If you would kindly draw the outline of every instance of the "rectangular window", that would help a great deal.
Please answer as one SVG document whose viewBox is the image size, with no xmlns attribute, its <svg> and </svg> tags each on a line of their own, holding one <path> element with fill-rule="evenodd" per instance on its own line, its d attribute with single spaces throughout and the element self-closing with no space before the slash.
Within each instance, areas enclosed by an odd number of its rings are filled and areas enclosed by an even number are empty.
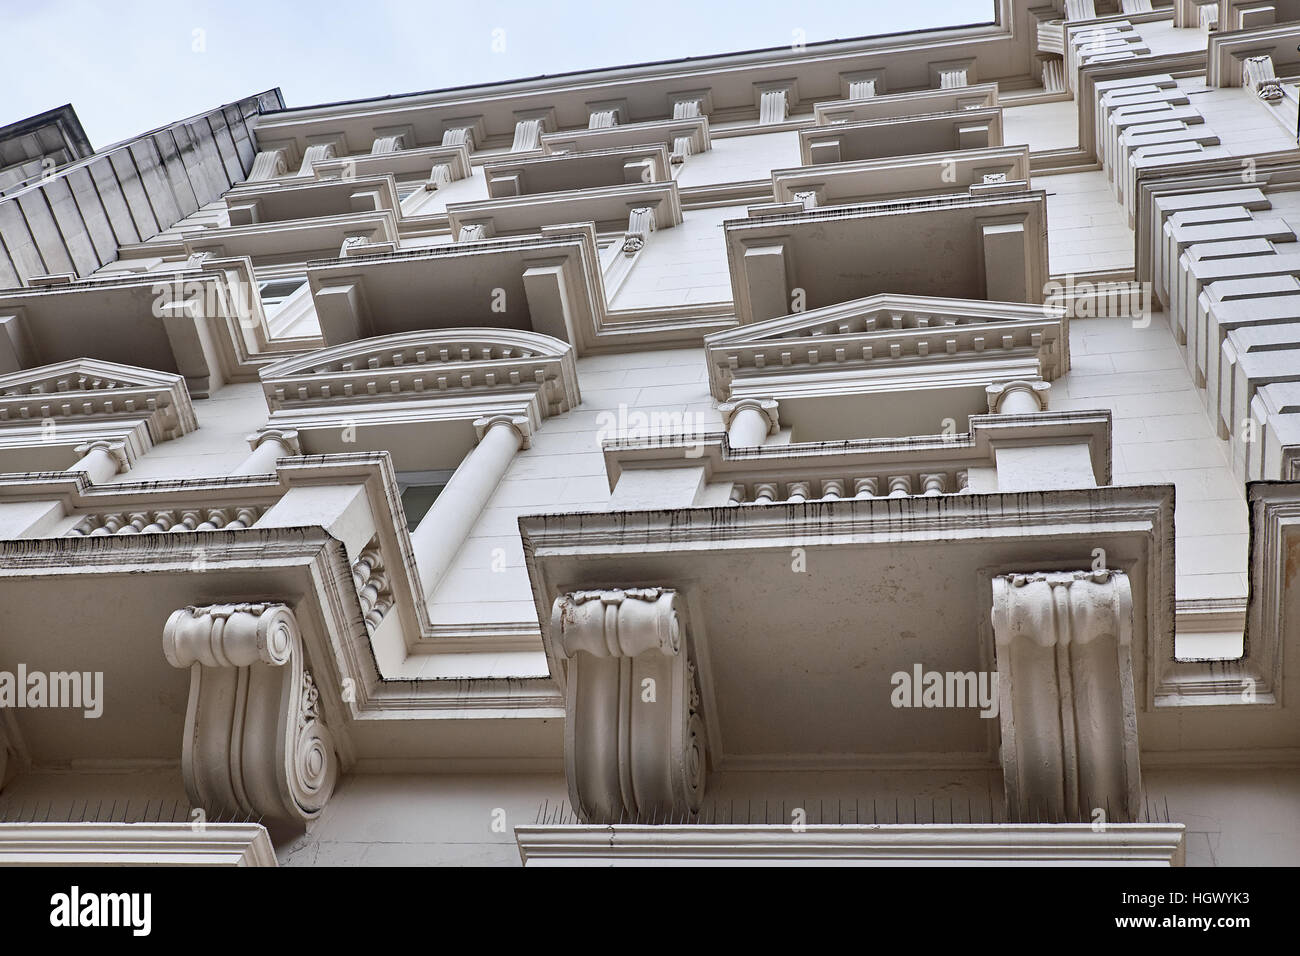
<svg viewBox="0 0 1300 956">
<path fill-rule="evenodd" d="M 403 507 L 406 517 L 408 531 L 413 531 L 431 507 L 453 474 L 452 469 L 438 471 L 410 472 L 399 473 L 397 477 Z"/>
<path fill-rule="evenodd" d="M 294 276 L 267 280 L 259 282 L 259 293 L 262 301 L 264 313 L 268 319 L 276 313 L 292 295 L 304 286 L 307 281 L 306 276 Z"/>
</svg>

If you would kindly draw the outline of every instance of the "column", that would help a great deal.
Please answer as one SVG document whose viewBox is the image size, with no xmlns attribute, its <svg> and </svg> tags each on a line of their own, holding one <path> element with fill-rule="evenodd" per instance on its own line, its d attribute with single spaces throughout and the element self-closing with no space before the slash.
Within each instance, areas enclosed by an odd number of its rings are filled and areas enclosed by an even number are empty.
<svg viewBox="0 0 1300 956">
<path fill-rule="evenodd" d="M 727 430 L 729 444 L 733 448 L 754 447 L 762 445 L 769 435 L 777 433 L 779 426 L 779 408 L 776 400 L 742 399 L 738 401 L 723 403 L 720 408 Z"/>
<path fill-rule="evenodd" d="M 1047 409 L 1050 383 L 1039 381 L 1015 381 L 987 386 L 986 391 L 990 413 L 1011 415 L 1036 413 Z"/>
<path fill-rule="evenodd" d="M 301 448 L 296 430 L 269 429 L 247 437 L 252 450 L 250 454 L 231 474 L 236 475 L 275 474 L 275 461 L 280 458 L 301 455 Z"/>
<path fill-rule="evenodd" d="M 530 432 L 528 418 L 500 415 L 476 420 L 474 426 L 479 437 L 478 444 L 462 461 L 431 507 L 410 535 L 423 594 L 426 600 L 431 597 L 439 582 L 453 561 L 518 450 L 529 445 Z"/>
<path fill-rule="evenodd" d="M 74 451 L 82 457 L 67 470 L 71 472 L 80 471 L 86 472 L 91 483 L 98 484 L 105 483 L 116 475 L 129 469 L 130 465 L 125 453 L 125 446 L 121 443 L 115 443 L 105 440 L 96 440 L 77 446 Z"/>
</svg>

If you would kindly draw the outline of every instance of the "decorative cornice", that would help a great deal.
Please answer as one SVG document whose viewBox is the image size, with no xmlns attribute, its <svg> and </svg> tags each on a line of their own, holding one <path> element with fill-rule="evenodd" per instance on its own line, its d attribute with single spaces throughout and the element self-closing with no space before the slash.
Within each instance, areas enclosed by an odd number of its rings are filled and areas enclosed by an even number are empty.
<svg viewBox="0 0 1300 956">
<path fill-rule="evenodd" d="M 877 489 L 888 489 L 888 476 L 905 474 L 916 476 L 916 489 L 925 487 L 921 474 L 947 473 L 952 476 L 947 492 L 963 490 L 958 474 L 977 467 L 996 468 L 995 449 L 1001 444 L 1018 447 L 1081 443 L 1088 445 L 1098 487 L 1111 484 L 1111 416 L 1108 410 L 1010 415 L 972 415 L 970 432 L 958 434 L 779 444 L 733 449 L 723 433 L 611 440 L 601 443 L 611 490 L 628 468 L 703 467 L 705 483 L 769 483 L 780 486 L 793 482 L 808 483 L 814 493 L 832 481 L 843 488 L 834 498 L 858 497 L 863 490 L 857 480 L 867 478 L 877 481 Z M 809 499 L 827 497 L 816 493 L 806 495 Z"/>
<path fill-rule="evenodd" d="M 201 827 L 191 823 L 59 823 L 27 822 L 19 823 L 0 823 L 0 866 L 139 866 L 144 865 L 197 866 L 278 866 L 277 859 L 267 829 L 258 823 L 205 822 Z"/>
<path fill-rule="evenodd" d="M 1045 824 L 807 825 L 799 831 L 789 825 L 528 825 L 514 828 L 524 866 L 548 866 L 584 864 L 641 866 L 658 864 L 743 863 L 837 865 L 856 862 L 878 864 L 1019 865 L 1088 864 L 1181 866 L 1184 862 L 1184 824 L 1110 824 L 1100 829 L 1089 824 Z"/>
</svg>

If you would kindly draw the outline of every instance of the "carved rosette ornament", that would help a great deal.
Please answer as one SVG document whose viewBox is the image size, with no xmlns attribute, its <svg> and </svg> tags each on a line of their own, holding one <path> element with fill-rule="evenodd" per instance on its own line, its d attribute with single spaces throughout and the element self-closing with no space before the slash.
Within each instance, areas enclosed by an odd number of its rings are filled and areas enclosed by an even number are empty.
<svg viewBox="0 0 1300 956">
<path fill-rule="evenodd" d="M 1129 579 L 1123 571 L 1105 570 L 1012 574 L 994 577 L 992 619 L 997 657 L 1001 754 L 1009 813 L 1021 822 L 1135 822 L 1140 814 L 1141 794 L 1136 711 L 1132 665 L 1133 602 Z"/>
<path fill-rule="evenodd" d="M 588 822 L 652 821 L 685 818 L 699 811 L 705 784 L 705 738 L 695 671 L 685 630 L 682 598 L 671 588 L 583 590 L 559 596 L 552 607 L 551 634 L 567 660 L 565 760 L 571 802 Z"/>
<path fill-rule="evenodd" d="M 303 824 L 319 815 L 335 786 L 339 765 L 332 737 L 318 709 L 318 690 L 305 666 L 300 630 L 293 611 L 284 604 L 256 603 L 190 607 L 175 611 L 164 626 L 163 651 L 171 666 L 191 669 L 191 681 L 182 758 L 186 792 L 193 805 L 213 814 L 254 817 L 291 824 Z"/>
</svg>

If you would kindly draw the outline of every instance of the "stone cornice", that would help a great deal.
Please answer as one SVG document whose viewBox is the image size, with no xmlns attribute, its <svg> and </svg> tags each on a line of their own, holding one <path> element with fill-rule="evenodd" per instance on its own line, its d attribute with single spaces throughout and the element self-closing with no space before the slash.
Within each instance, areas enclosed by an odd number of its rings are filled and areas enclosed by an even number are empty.
<svg viewBox="0 0 1300 956">
<path fill-rule="evenodd" d="M 963 434 L 922 436 L 900 439 L 863 439 L 839 442 L 811 442 L 732 448 L 723 433 L 710 433 L 683 439 L 674 437 L 608 441 L 601 445 L 611 491 L 627 468 L 655 468 L 704 467 L 704 482 L 817 482 L 824 478 L 842 479 L 850 474 L 881 475 L 909 472 L 954 471 L 995 466 L 995 447 L 1017 447 L 1075 442 L 1087 442 L 1098 486 L 1111 484 L 1110 411 L 1048 412 L 1029 415 L 980 415 L 971 417 L 971 431 Z M 842 497 L 854 497 L 851 489 Z"/>
<path fill-rule="evenodd" d="M 1145 660 L 1148 646 L 1173 639 L 1173 486 L 1094 487 L 1075 490 L 852 499 L 739 507 L 693 507 L 655 510 L 532 515 L 521 516 L 519 524 L 539 618 L 546 621 L 555 595 L 577 588 L 623 584 L 674 586 L 679 579 L 714 601 L 753 601 L 765 586 L 734 570 L 759 554 L 777 554 L 801 547 L 827 554 L 843 553 L 836 564 L 914 545 L 942 548 L 947 564 L 934 570 L 938 575 L 996 573 L 997 564 L 1019 567 L 1066 566 L 1081 560 L 1102 542 L 1108 551 L 1108 567 L 1126 569 L 1135 593 L 1134 659 Z M 554 634 L 543 630 L 554 679 L 564 680 Z M 958 573 L 955 563 L 959 551 L 983 565 Z M 988 615 L 971 609 L 970 625 L 988 631 Z M 797 614 L 800 601 L 785 594 L 782 615 Z M 631 560 L 636 568 L 636 582 L 616 577 Z M 714 755 L 727 753 L 716 739 L 710 746 Z M 702 628 L 697 606 L 692 602 L 692 619 Z"/>
<path fill-rule="evenodd" d="M 20 332 L 17 351 L 0 352 L 0 368 L 10 371 L 84 358 L 181 373 L 192 397 L 206 397 L 214 376 L 221 380 L 238 380 L 252 370 L 240 364 L 267 334 L 259 299 L 251 295 L 251 262 L 236 260 L 206 265 L 202 271 L 156 272 L 109 280 L 89 279 L 0 292 L 0 315 L 17 315 Z"/>
<path fill-rule="evenodd" d="M 0 585 L 12 588 L 28 577 L 56 575 L 116 577 L 122 582 L 124 607 L 132 603 L 126 595 L 134 583 L 156 591 L 165 584 L 191 596 L 197 604 L 210 594 L 213 578 L 242 568 L 259 580 L 256 595 L 244 589 L 240 597 L 258 597 L 267 601 L 294 598 L 303 644 L 320 696 L 319 706 L 334 734 L 334 743 L 344 770 L 350 767 L 356 752 L 351 730 L 363 689 L 374 684 L 378 676 L 342 544 L 316 526 L 193 532 L 189 534 L 152 534 L 62 537 L 0 541 Z M 355 700 L 346 700 L 345 686 L 356 688 Z M 195 572 L 196 555 L 202 555 L 202 570 Z"/>
<path fill-rule="evenodd" d="M 524 866 L 560 866 L 580 863 L 611 866 L 680 865 L 705 862 L 734 865 L 765 865 L 797 863 L 802 865 L 889 864 L 1006 865 L 1081 864 L 1182 866 L 1184 861 L 1184 824 L 1108 824 L 1100 830 L 1090 824 L 961 824 L 807 825 L 801 830 L 787 825 L 716 824 L 606 825 L 522 825 L 514 829 Z"/>
<path fill-rule="evenodd" d="M 418 141 L 431 143 L 454 118 L 471 114 L 485 118 L 486 131 L 494 141 L 506 142 L 514 120 L 510 109 L 553 107 L 564 126 L 586 126 L 592 101 L 628 100 L 632 121 L 672 114 L 672 94 L 704 87 L 711 93 L 710 110 L 727 114 L 743 111 L 752 116 L 753 86 L 794 77 L 809 90 L 841 93 L 840 75 L 889 64 L 890 90 L 930 87 L 933 83 L 928 67 L 932 62 L 974 58 L 984 61 L 976 72 L 988 77 L 1025 77 L 1033 72 L 1033 34 L 1026 3 L 1000 0 L 995 5 L 996 23 L 785 47 L 673 62 L 647 64 L 504 83 L 332 104 L 282 112 L 258 125 L 260 135 L 271 141 L 288 138 L 300 143 L 347 128 L 357 143 L 368 142 L 382 129 L 415 123 Z"/>
<path fill-rule="evenodd" d="M 1189 51 L 1149 57 L 1141 57 L 1114 62 L 1098 61 L 1079 68 L 1075 98 L 1078 113 L 1079 163 L 1099 162 L 1101 157 L 1099 150 L 1097 120 L 1100 94 L 1097 88 L 1098 84 L 1111 81 L 1164 74 L 1182 75 L 1203 72 L 1207 63 L 1205 51 Z"/>
<path fill-rule="evenodd" d="M 200 828 L 191 823 L 54 823 L 28 822 L 20 823 L 0 823 L 0 866 L 52 865 L 57 866 L 159 865 L 178 866 L 278 866 L 277 859 L 266 828 L 257 823 L 206 823 Z"/>
</svg>

